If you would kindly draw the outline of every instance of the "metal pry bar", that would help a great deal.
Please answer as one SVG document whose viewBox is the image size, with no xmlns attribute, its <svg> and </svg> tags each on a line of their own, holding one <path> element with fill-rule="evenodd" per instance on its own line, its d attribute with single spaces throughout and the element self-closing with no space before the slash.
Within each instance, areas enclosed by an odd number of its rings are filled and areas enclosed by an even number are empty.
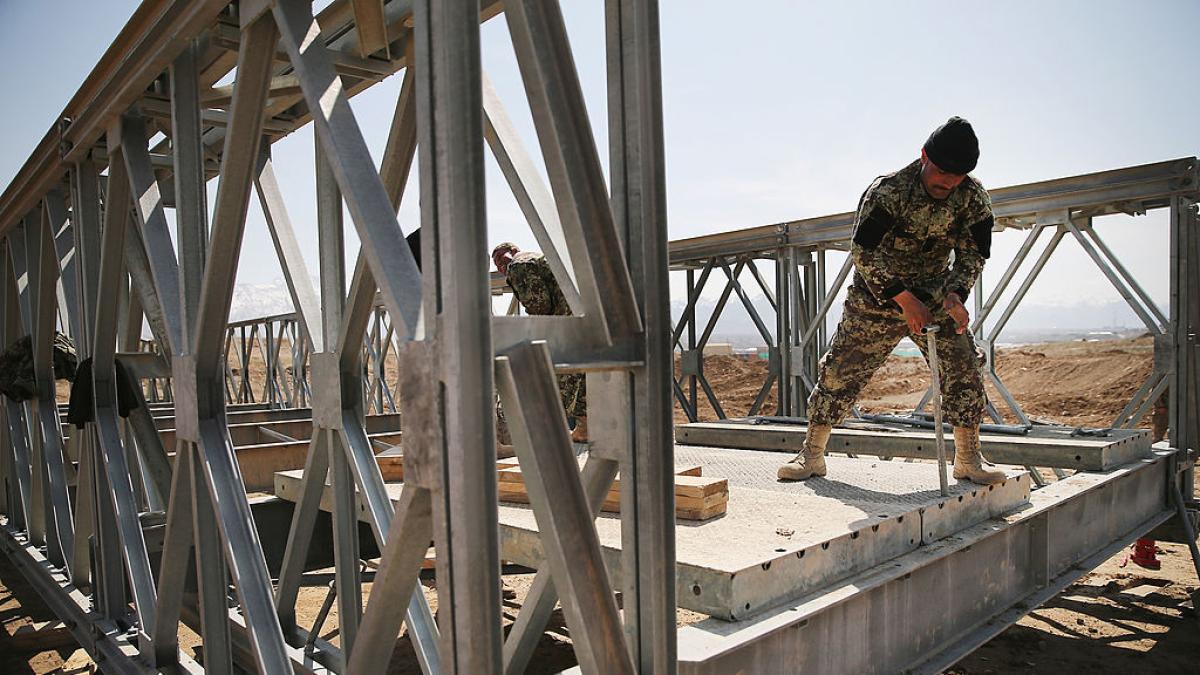
<svg viewBox="0 0 1200 675">
<path fill-rule="evenodd" d="M 940 494 L 944 497 L 949 495 L 947 474 L 944 432 L 942 420 L 942 398 L 940 384 L 940 370 L 936 342 L 936 338 L 940 328 L 936 325 L 929 325 L 922 328 L 922 333 L 927 336 L 928 352 L 928 359 L 931 370 L 933 399 L 935 441 L 938 462 Z"/>
</svg>

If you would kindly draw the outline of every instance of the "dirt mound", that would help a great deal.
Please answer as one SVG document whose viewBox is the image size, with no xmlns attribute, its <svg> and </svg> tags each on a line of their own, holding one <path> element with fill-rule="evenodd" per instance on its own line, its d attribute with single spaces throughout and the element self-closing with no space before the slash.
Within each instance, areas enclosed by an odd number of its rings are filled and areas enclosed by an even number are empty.
<svg viewBox="0 0 1200 675">
<path fill-rule="evenodd" d="M 1153 368 L 1153 341 L 1150 337 L 1116 341 L 1047 343 L 997 350 L 996 360 L 999 377 L 1027 415 L 1072 425 L 1108 426 L 1146 380 Z M 923 359 L 891 355 L 864 390 L 859 405 L 864 412 L 900 412 L 912 410 L 929 385 L 928 369 Z M 725 414 L 730 417 L 747 415 L 768 376 L 767 360 L 748 360 L 731 356 L 712 356 L 705 359 L 704 372 Z M 701 420 L 711 420 L 717 417 L 702 388 L 697 389 Z M 989 383 L 989 395 L 1004 415 L 1011 417 L 998 391 Z M 776 405 L 774 385 L 759 413 L 774 414 Z M 686 416 L 677 404 L 675 421 L 686 421 Z M 1149 426 L 1148 417 L 1142 424 Z"/>
</svg>

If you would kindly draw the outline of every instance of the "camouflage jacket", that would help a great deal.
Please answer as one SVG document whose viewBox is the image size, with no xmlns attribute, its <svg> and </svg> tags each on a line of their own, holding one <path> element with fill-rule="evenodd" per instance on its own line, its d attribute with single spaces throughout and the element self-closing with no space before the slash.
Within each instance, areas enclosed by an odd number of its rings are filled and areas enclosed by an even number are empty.
<svg viewBox="0 0 1200 675">
<path fill-rule="evenodd" d="M 890 299 L 906 289 L 927 304 L 941 302 L 947 292 L 955 292 L 965 301 L 990 254 L 991 235 L 994 222 L 989 195 L 977 179 L 968 175 L 946 200 L 937 200 L 928 195 L 920 179 L 919 159 L 897 172 L 877 178 L 861 197 L 856 216 L 851 253 L 856 270 L 854 284 L 868 291 L 879 305 L 898 308 Z"/>
<path fill-rule="evenodd" d="M 507 282 L 528 315 L 572 315 L 571 310 L 549 265 L 542 254 L 533 252 L 519 252 L 509 264 L 506 273 Z"/>
</svg>

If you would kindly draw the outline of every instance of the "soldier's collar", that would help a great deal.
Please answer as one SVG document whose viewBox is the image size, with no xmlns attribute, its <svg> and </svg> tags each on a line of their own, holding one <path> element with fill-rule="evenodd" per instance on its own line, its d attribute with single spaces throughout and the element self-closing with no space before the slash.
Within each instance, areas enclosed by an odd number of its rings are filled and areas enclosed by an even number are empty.
<svg viewBox="0 0 1200 675">
<path fill-rule="evenodd" d="M 909 186 L 910 198 L 914 197 L 928 199 L 932 199 L 925 188 L 921 180 L 921 170 L 920 159 L 916 160 L 907 167 L 912 169 L 912 176 Z"/>
</svg>

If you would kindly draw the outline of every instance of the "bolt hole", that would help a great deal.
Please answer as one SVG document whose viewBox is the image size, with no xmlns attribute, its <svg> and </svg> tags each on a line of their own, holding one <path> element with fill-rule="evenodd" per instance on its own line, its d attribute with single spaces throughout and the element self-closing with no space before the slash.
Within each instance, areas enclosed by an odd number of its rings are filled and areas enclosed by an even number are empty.
<svg viewBox="0 0 1200 675">
<path fill-rule="evenodd" d="M 823 550 L 827 550 L 829 546 L 829 542 L 823 542 L 821 545 L 821 546 Z"/>
<path fill-rule="evenodd" d="M 746 603 L 745 605 L 745 609 L 748 611 L 750 608 L 750 603 Z"/>
<path fill-rule="evenodd" d="M 940 510 L 945 508 L 945 502 L 943 502 L 938 504 L 938 507 Z"/>
<path fill-rule="evenodd" d="M 799 559 L 803 558 L 805 554 L 805 550 L 801 550 L 796 553 L 796 557 Z"/>
<path fill-rule="evenodd" d="M 857 532 L 852 532 L 851 535 L 851 539 L 853 540 L 858 538 L 859 537 L 859 533 Z"/>
<path fill-rule="evenodd" d="M 698 584 L 694 584 L 691 589 L 694 595 L 699 596 L 702 592 L 701 588 Z"/>
<path fill-rule="evenodd" d="M 988 489 L 989 492 L 993 491 L 995 486 L 994 485 L 990 485 L 989 484 Z"/>
<path fill-rule="evenodd" d="M 779 553 L 783 553 L 786 552 L 786 549 L 782 548 L 777 548 L 776 547 L 775 552 Z"/>
<path fill-rule="evenodd" d="M 877 532 L 879 529 L 879 525 L 877 524 L 873 525 L 872 526 L 872 530 L 873 532 Z"/>
<path fill-rule="evenodd" d="M 898 523 L 902 523 L 904 520 L 904 516 L 902 515 L 900 516 L 898 516 L 897 521 Z"/>
<path fill-rule="evenodd" d="M 962 495 L 959 495 L 957 499 L 960 502 L 962 502 L 964 498 Z"/>
<path fill-rule="evenodd" d="M 1082 458 L 1080 455 L 1076 455 L 1074 459 L 1078 462 L 1082 460 Z"/>
<path fill-rule="evenodd" d="M 772 562 L 768 561 L 761 564 L 761 568 L 765 571 L 770 569 L 771 565 L 771 563 Z"/>
</svg>

